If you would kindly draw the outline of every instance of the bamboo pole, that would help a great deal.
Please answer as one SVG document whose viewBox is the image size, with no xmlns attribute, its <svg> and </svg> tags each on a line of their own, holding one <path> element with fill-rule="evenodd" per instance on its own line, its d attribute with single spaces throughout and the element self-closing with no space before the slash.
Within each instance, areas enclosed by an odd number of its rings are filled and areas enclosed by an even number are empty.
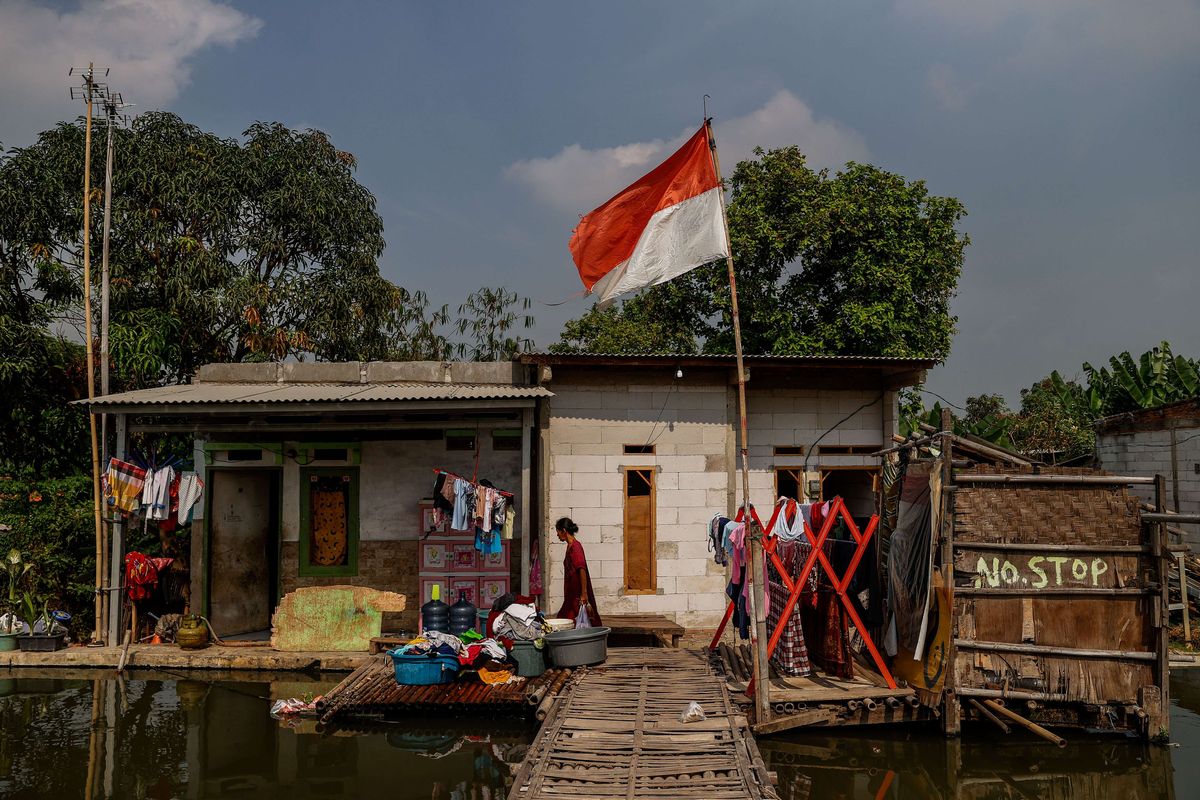
<svg viewBox="0 0 1200 800">
<path fill-rule="evenodd" d="M 109 245 L 111 224 L 112 182 L 114 151 L 114 123 L 115 107 L 107 104 L 107 125 L 104 206 L 102 234 L 102 258 L 100 328 L 100 395 L 109 395 L 110 385 L 109 333 L 110 301 L 110 280 Z M 98 590 L 103 588 L 103 574 L 109 559 L 110 539 L 102 526 L 100 534 L 99 565 L 97 572 Z M 108 629 L 108 615 L 112 612 L 106 597 L 98 593 L 101 618 L 97 623 L 97 630 L 103 635 Z M 100 444 L 98 448 L 98 455 L 106 451 L 108 444 L 108 424 L 107 414 L 100 414 Z"/>
<path fill-rule="evenodd" d="M 743 505 L 750 549 L 752 575 L 746 577 L 752 581 L 755 631 L 755 647 L 753 663 L 755 694 L 756 722 L 763 723 L 770 720 L 771 710 L 769 698 L 767 655 L 767 631 L 765 613 L 764 558 L 761 539 L 762 532 L 755 523 L 751 511 L 748 454 L 748 432 L 745 365 L 740 326 L 740 316 L 733 257 L 723 193 L 723 184 L 716 141 L 709 118 L 704 120 L 718 185 L 718 196 L 727 248 L 726 264 L 730 286 L 731 318 L 733 328 L 738 382 L 739 418 L 739 439 L 742 468 Z"/>
<path fill-rule="evenodd" d="M 85 133 L 83 208 L 83 293 L 88 400 L 93 400 L 95 396 L 95 363 L 92 336 L 90 249 L 91 138 L 94 82 L 93 77 L 94 65 L 90 63 L 85 78 L 86 121 Z M 100 477 L 96 415 L 89 405 L 89 428 L 92 468 L 93 509 L 95 540 L 95 585 L 93 642 L 100 642 L 103 637 L 102 623 L 104 602 L 101 594 L 103 587 L 103 526 L 101 516 Z"/>
<path fill-rule="evenodd" d="M 1072 658 L 1110 659 L 1116 660 L 1156 661 L 1159 655 L 1155 652 L 1127 651 L 1100 649 L 1083 649 L 1021 643 L 1008 643 L 979 641 L 958 638 L 953 641 L 956 648 L 987 652 L 1010 653 L 1033 655 L 1058 656 Z"/>
<path fill-rule="evenodd" d="M 1066 747 L 1066 740 L 1041 726 L 1012 711 L 994 700 L 983 700 L 983 705 L 994 713 L 1005 717 L 1035 734 L 1055 744 L 1061 748 Z"/>
<path fill-rule="evenodd" d="M 1049 474 L 982 474 L 962 473 L 955 477 L 959 483 L 991 483 L 1101 485 L 1111 486 L 1134 485 L 1147 485 L 1155 483 L 1153 478 L 1132 476 L 1071 475 Z"/>
</svg>

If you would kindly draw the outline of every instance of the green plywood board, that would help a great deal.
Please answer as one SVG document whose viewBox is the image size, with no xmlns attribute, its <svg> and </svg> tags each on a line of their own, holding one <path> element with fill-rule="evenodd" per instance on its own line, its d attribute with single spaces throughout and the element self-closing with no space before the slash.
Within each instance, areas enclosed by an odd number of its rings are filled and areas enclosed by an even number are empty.
<svg viewBox="0 0 1200 800">
<path fill-rule="evenodd" d="M 360 586 L 336 585 L 334 586 L 301 588 L 283 597 L 272 618 L 272 648 L 283 651 L 367 651 L 371 637 L 380 636 L 383 613 L 403 611 L 406 605 L 406 596 Z"/>
</svg>

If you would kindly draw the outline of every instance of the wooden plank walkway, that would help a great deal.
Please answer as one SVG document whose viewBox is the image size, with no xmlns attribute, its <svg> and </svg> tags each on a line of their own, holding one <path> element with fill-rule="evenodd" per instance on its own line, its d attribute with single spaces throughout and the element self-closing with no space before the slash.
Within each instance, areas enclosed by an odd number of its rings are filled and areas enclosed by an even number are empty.
<svg viewBox="0 0 1200 800">
<path fill-rule="evenodd" d="M 563 797 L 573 800 L 653 797 L 657 800 L 777 798 L 770 776 L 758 751 L 746 718 L 731 700 L 724 680 L 713 673 L 704 654 L 694 651 L 647 648 L 610 648 L 606 664 L 579 673 L 543 726 L 516 775 L 508 800 L 544 800 Z M 707 719 L 683 724 L 678 717 L 692 700 L 700 703 Z"/>
</svg>

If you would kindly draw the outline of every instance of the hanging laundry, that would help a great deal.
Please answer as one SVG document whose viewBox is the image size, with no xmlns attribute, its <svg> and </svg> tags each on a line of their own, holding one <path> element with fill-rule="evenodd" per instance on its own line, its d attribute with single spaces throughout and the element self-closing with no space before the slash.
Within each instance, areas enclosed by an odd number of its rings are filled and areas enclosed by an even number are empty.
<svg viewBox="0 0 1200 800">
<path fill-rule="evenodd" d="M 124 461 L 112 457 L 105 474 L 105 483 L 107 487 L 106 498 L 108 503 L 126 514 L 130 513 L 137 508 L 145 482 L 146 470 Z"/>
<path fill-rule="evenodd" d="M 158 583 L 159 572 L 165 569 L 173 562 L 173 558 L 150 558 L 139 552 L 134 551 L 126 554 L 125 559 L 125 578 L 126 588 L 129 598 L 134 601 L 142 600 L 151 596 Z"/>
<path fill-rule="evenodd" d="M 714 562 L 720 565 L 726 565 L 728 561 L 728 554 L 725 548 L 723 531 L 726 525 L 730 523 L 729 519 L 721 515 L 715 515 L 710 521 L 706 534 L 708 550 L 713 553 Z"/>
<path fill-rule="evenodd" d="M 738 631 L 739 637 L 743 640 L 749 639 L 750 618 L 748 610 L 745 588 L 745 568 L 740 566 L 731 571 L 731 580 L 726 590 L 726 595 L 734 604 L 734 610 L 731 621 Z"/>
<path fill-rule="evenodd" d="M 768 615 L 768 635 L 773 636 L 782 623 L 783 630 L 771 658 L 771 664 L 782 674 L 795 677 L 806 676 L 812 672 L 802 620 L 802 606 L 806 595 L 811 597 L 811 592 L 803 592 L 800 600 L 784 621 L 782 614 L 790 595 L 780 575 L 773 566 L 768 566 L 768 589 L 770 596 L 770 611 Z M 776 554 L 784 570 L 791 576 L 798 576 L 803 562 L 802 554 L 808 552 L 799 542 L 779 540 L 776 546 Z M 792 505 L 793 522 L 799 520 L 802 528 L 803 517 L 793 500 Z M 780 523 L 784 522 L 788 510 L 786 506 L 780 513 L 773 530 L 778 532 Z"/>
<path fill-rule="evenodd" d="M 455 498 L 451 526 L 454 530 L 462 531 L 469 530 L 472 525 L 471 517 L 473 516 L 476 499 L 475 494 L 475 488 L 470 482 L 457 477 L 454 481 Z"/>
<path fill-rule="evenodd" d="M 435 509 L 446 512 L 453 512 L 454 507 L 452 489 L 449 498 L 444 491 L 447 483 L 453 480 L 444 472 L 438 472 L 435 477 L 435 482 L 432 496 Z"/>
<path fill-rule="evenodd" d="M 485 555 L 498 554 L 503 552 L 503 543 L 500 535 L 492 531 L 476 530 L 474 546 L 478 552 Z"/>
<path fill-rule="evenodd" d="M 150 520 L 160 521 L 168 518 L 170 510 L 170 486 L 174 479 L 175 471 L 172 467 L 166 466 L 148 473 L 143 488 L 141 504 L 146 518 Z"/>
<path fill-rule="evenodd" d="M 536 537 L 530 539 L 530 564 L 529 587 L 530 595 L 535 596 L 540 596 L 544 594 L 543 573 L 540 558 L 540 549 Z"/>
<path fill-rule="evenodd" d="M 504 495 L 497 491 L 493 503 L 492 515 L 490 518 L 492 531 L 498 534 L 502 534 L 508 507 L 509 509 L 509 501 Z"/>
<path fill-rule="evenodd" d="M 457 478 L 442 472 L 438 474 L 445 477 L 440 490 L 440 496 L 446 501 L 444 507 L 447 512 L 452 514 L 453 512 L 456 500 L 456 492 L 455 487 Z"/>
<path fill-rule="evenodd" d="M 512 540 L 514 535 L 515 519 L 516 515 L 515 510 L 511 502 L 506 504 L 504 519 L 501 528 L 501 538 L 505 540 Z"/>
</svg>

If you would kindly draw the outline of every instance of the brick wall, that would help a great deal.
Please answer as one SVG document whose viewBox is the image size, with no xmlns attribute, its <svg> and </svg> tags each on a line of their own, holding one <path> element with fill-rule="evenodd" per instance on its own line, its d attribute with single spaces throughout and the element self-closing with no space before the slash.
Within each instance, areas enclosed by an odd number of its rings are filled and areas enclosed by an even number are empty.
<svg viewBox="0 0 1200 800">
<path fill-rule="evenodd" d="M 300 587 L 340 585 L 357 585 L 404 594 L 408 601 L 406 610 L 398 614 L 385 614 L 384 629 L 404 628 L 411 631 L 416 629 L 419 614 L 420 596 L 418 582 L 418 541 L 414 539 L 399 541 L 377 540 L 360 540 L 357 576 L 298 576 L 298 542 L 282 542 L 280 570 L 282 592 L 286 594 Z"/>
</svg>

